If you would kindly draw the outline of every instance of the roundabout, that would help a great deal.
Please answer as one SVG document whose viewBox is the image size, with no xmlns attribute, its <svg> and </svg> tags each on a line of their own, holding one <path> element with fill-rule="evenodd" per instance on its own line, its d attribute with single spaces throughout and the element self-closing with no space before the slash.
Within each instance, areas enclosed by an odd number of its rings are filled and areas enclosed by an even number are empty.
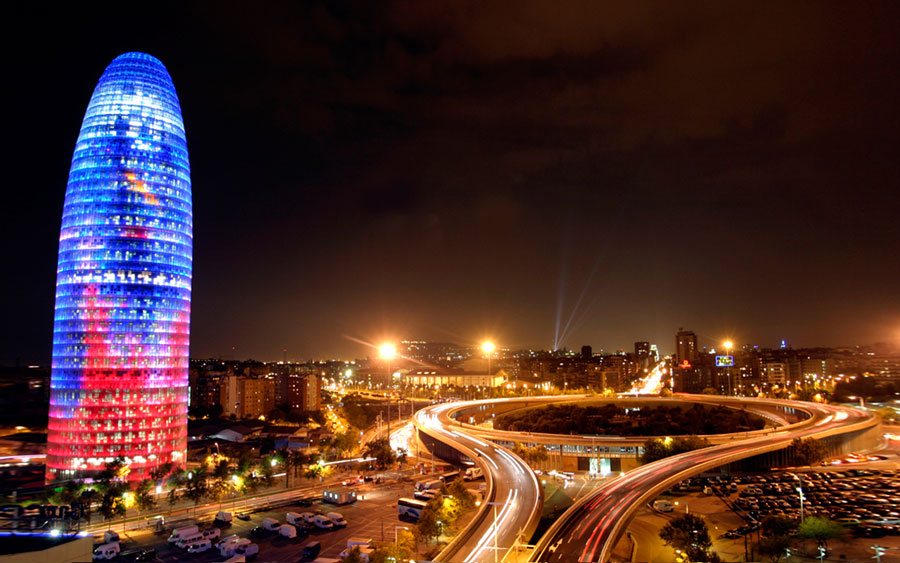
<svg viewBox="0 0 900 563">
<path fill-rule="evenodd" d="M 785 400 L 686 395 L 670 398 L 617 399 L 617 405 L 626 401 L 661 402 L 683 401 L 748 409 L 781 425 L 777 428 L 710 436 L 711 446 L 638 467 L 636 459 L 646 437 L 593 437 L 499 431 L 479 426 L 476 416 L 488 416 L 541 404 L 572 404 L 592 399 L 585 396 L 507 398 L 436 405 L 418 411 L 413 421 L 421 438 L 437 456 L 462 465 L 481 465 L 489 485 L 487 499 L 469 525 L 436 557 L 441 561 L 490 561 L 496 553 L 497 560 L 520 560 L 522 547 L 537 527 L 543 501 L 540 488 L 530 467 L 509 450 L 515 443 L 540 444 L 556 455 L 561 465 L 576 463 L 579 457 L 615 456 L 634 460 L 621 477 L 609 481 L 571 507 L 529 551 L 529 561 L 605 561 L 636 510 L 676 482 L 713 468 L 760 455 L 782 455 L 793 439 L 811 437 L 823 440 L 831 455 L 862 449 L 879 438 L 880 419 L 859 409 Z"/>
</svg>

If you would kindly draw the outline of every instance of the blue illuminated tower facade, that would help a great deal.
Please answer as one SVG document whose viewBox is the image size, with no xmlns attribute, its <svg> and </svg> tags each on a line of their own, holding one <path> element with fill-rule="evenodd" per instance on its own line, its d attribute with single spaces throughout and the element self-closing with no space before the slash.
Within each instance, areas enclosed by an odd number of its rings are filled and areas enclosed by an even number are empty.
<svg viewBox="0 0 900 563">
<path fill-rule="evenodd" d="M 74 151 L 64 203 L 58 258 L 47 459 L 47 481 L 91 477 L 117 456 L 125 457 L 128 479 L 139 480 L 162 463 L 185 464 L 188 387 L 188 363 L 192 261 L 192 198 L 187 144 L 179 102 L 171 77 L 162 63 L 150 55 L 132 52 L 119 56 L 105 69 L 91 97 Z"/>
</svg>

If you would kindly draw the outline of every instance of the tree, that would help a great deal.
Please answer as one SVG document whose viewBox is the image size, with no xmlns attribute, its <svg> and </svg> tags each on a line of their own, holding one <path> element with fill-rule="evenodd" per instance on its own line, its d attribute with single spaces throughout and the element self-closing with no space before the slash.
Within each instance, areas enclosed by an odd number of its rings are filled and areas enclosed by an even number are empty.
<svg viewBox="0 0 900 563">
<path fill-rule="evenodd" d="M 152 469 L 150 473 L 150 478 L 158 484 L 162 484 L 166 477 L 172 473 L 174 467 L 171 462 L 167 462 Z"/>
<path fill-rule="evenodd" d="M 208 473 L 206 465 L 202 465 L 189 473 L 184 486 L 183 496 L 188 499 L 194 502 L 195 508 L 200 502 L 209 493 L 208 480 Z"/>
<path fill-rule="evenodd" d="M 821 441 L 811 438 L 795 438 L 791 443 L 790 450 L 799 464 L 806 465 L 812 465 L 821 461 L 827 456 L 827 449 Z"/>
<path fill-rule="evenodd" d="M 846 536 L 847 530 L 837 522 L 831 520 L 826 518 L 811 516 L 806 518 L 800 523 L 797 533 L 798 537 L 815 540 L 821 546 L 827 547 L 828 540 L 839 539 Z"/>
<path fill-rule="evenodd" d="M 437 495 L 428 502 L 420 514 L 418 522 L 417 529 L 421 537 L 426 541 L 432 541 L 441 535 L 442 531 L 442 509 L 443 499 L 441 495 Z"/>
<path fill-rule="evenodd" d="M 771 563 L 778 563 L 786 554 L 787 549 L 792 545 L 793 541 L 789 536 L 781 535 L 768 535 L 762 537 L 757 544 L 757 549 L 760 554 L 769 557 Z"/>
<path fill-rule="evenodd" d="M 669 450 L 664 441 L 659 438 L 648 438 L 643 445 L 643 452 L 640 459 L 642 464 L 647 464 L 664 458 L 669 456 Z"/>
<path fill-rule="evenodd" d="M 362 563 L 361 551 L 359 546 L 355 546 L 347 553 L 349 554 L 341 559 L 342 563 Z"/>
<path fill-rule="evenodd" d="M 398 464 L 403 464 L 407 461 L 408 457 L 408 449 L 400 447 L 396 451 L 396 460 Z"/>
<path fill-rule="evenodd" d="M 539 444 L 527 449 L 526 453 L 528 461 L 533 464 L 543 462 L 549 460 L 549 453 L 547 449 L 544 445 Z"/>
<path fill-rule="evenodd" d="M 797 527 L 795 523 L 792 519 L 785 516 L 768 516 L 762 520 L 760 530 L 763 535 L 770 536 L 789 536 Z"/>
<path fill-rule="evenodd" d="M 83 507 L 84 513 L 89 525 L 91 521 L 91 511 L 93 505 L 101 495 L 98 490 L 92 487 L 85 487 L 81 492 L 79 500 Z"/>
<path fill-rule="evenodd" d="M 268 488 L 274 485 L 274 466 L 272 462 L 274 458 L 268 456 L 263 458 L 255 473 L 259 485 Z"/>
<path fill-rule="evenodd" d="M 412 560 L 416 558 L 418 549 L 416 535 L 411 531 L 399 529 L 396 541 L 385 545 L 376 549 L 369 556 L 369 563 L 396 563 L 402 561 Z"/>
<path fill-rule="evenodd" d="M 63 504 L 68 505 L 78 501 L 83 485 L 83 481 L 71 480 L 65 483 L 64 486 L 53 489 L 51 494 L 48 495 L 54 504 Z"/>
<path fill-rule="evenodd" d="M 179 468 L 172 473 L 169 478 L 167 484 L 169 491 L 167 495 L 167 500 L 170 506 L 177 504 L 181 499 L 184 491 L 180 490 L 184 487 L 187 480 L 187 475 L 185 471 Z"/>
<path fill-rule="evenodd" d="M 685 552 L 690 561 L 711 561 L 718 558 L 708 551 L 712 544 L 707 525 L 704 520 L 695 514 L 688 513 L 676 517 L 664 526 L 658 536 L 669 546 Z"/>
<path fill-rule="evenodd" d="M 153 496 L 152 489 L 154 481 L 149 478 L 142 480 L 135 485 L 134 492 L 134 498 L 135 504 L 139 512 L 150 510 L 156 506 L 156 502 Z"/>
<path fill-rule="evenodd" d="M 711 445 L 707 439 L 696 436 L 683 436 L 683 437 L 659 439 L 661 438 L 652 438 L 647 440 L 644 445 L 644 452 L 641 457 L 642 463 L 649 463 L 671 456 L 707 447 Z"/>
<path fill-rule="evenodd" d="M 317 478 L 323 474 L 323 468 L 320 464 L 316 463 L 308 466 L 304 473 L 304 477 L 308 479 L 313 479 Z"/>
<path fill-rule="evenodd" d="M 465 484 L 461 479 L 455 479 L 450 485 L 446 487 L 447 494 L 457 500 L 462 511 L 466 511 L 472 509 L 475 505 L 475 497 L 468 489 Z"/>
<path fill-rule="evenodd" d="M 367 443 L 363 449 L 362 456 L 365 458 L 375 458 L 376 466 L 382 469 L 388 467 L 393 464 L 396 458 L 394 452 L 391 447 L 388 439 L 385 438 L 376 440 Z"/>
<path fill-rule="evenodd" d="M 106 489 L 102 494 L 100 501 L 99 511 L 105 520 L 111 520 L 119 516 L 124 516 L 126 512 L 126 507 L 123 495 L 125 491 L 125 486 L 120 483 L 113 483 L 106 487 Z"/>
</svg>

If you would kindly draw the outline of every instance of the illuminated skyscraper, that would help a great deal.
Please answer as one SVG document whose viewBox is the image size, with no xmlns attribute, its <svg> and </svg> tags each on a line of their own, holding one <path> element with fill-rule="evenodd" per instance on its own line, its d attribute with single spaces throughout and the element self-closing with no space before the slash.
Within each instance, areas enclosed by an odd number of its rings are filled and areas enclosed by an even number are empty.
<svg viewBox="0 0 900 563">
<path fill-rule="evenodd" d="M 183 464 L 185 456 L 192 256 L 192 211 L 190 173 L 185 133 L 178 99 L 170 76 L 160 60 L 144 53 L 126 53 L 113 60 L 103 73 L 90 99 L 73 155 L 63 211 L 58 260 L 47 459 L 47 480 L 87 477 L 117 456 L 125 457 L 130 479 L 143 479 L 154 466 L 169 462 Z"/>
</svg>

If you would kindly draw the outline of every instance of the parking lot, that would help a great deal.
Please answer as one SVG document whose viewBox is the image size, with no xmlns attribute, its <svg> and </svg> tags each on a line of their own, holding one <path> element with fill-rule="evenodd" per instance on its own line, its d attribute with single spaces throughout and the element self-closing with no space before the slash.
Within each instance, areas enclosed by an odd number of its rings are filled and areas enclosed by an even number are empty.
<svg viewBox="0 0 900 563">
<path fill-rule="evenodd" d="M 757 530 L 761 521 L 770 516 L 783 516 L 799 522 L 802 513 L 804 517 L 817 516 L 835 520 L 849 529 L 851 537 L 872 538 L 883 538 L 887 536 L 900 536 L 900 471 L 883 468 L 852 468 L 795 472 L 783 471 L 730 477 L 694 478 L 682 482 L 670 491 L 675 497 L 690 492 L 700 492 L 717 497 L 742 520 L 742 524 L 721 532 L 721 538 L 736 539 Z"/>
<path fill-rule="evenodd" d="M 336 557 L 345 548 L 349 537 L 369 538 L 377 542 L 392 542 L 398 526 L 411 526 L 398 519 L 396 504 L 398 498 L 412 495 L 413 482 L 406 481 L 401 483 L 369 484 L 357 488 L 358 500 L 353 504 L 337 506 L 322 502 L 320 496 L 314 499 L 311 506 L 302 506 L 299 502 L 274 509 L 250 514 L 250 519 L 246 521 L 235 518 L 230 526 L 222 526 L 222 537 L 233 534 L 251 539 L 261 547 L 256 562 L 269 562 L 301 561 L 302 546 L 311 541 L 320 541 L 322 546 L 320 557 Z M 273 518 L 284 524 L 287 511 L 298 512 L 340 512 L 348 522 L 347 528 L 339 528 L 329 531 L 314 528 L 306 535 L 299 533 L 296 538 L 285 538 L 274 533 L 259 537 L 251 537 L 250 533 L 253 528 L 260 526 L 264 518 Z M 137 548 L 156 548 L 156 561 L 171 562 L 201 562 L 206 563 L 224 560 L 215 549 L 200 554 L 190 554 L 168 542 L 169 531 L 162 533 L 145 532 L 130 533 L 124 538 L 122 549 L 128 551 Z M 212 521 L 197 522 L 201 529 L 212 527 Z"/>
</svg>

